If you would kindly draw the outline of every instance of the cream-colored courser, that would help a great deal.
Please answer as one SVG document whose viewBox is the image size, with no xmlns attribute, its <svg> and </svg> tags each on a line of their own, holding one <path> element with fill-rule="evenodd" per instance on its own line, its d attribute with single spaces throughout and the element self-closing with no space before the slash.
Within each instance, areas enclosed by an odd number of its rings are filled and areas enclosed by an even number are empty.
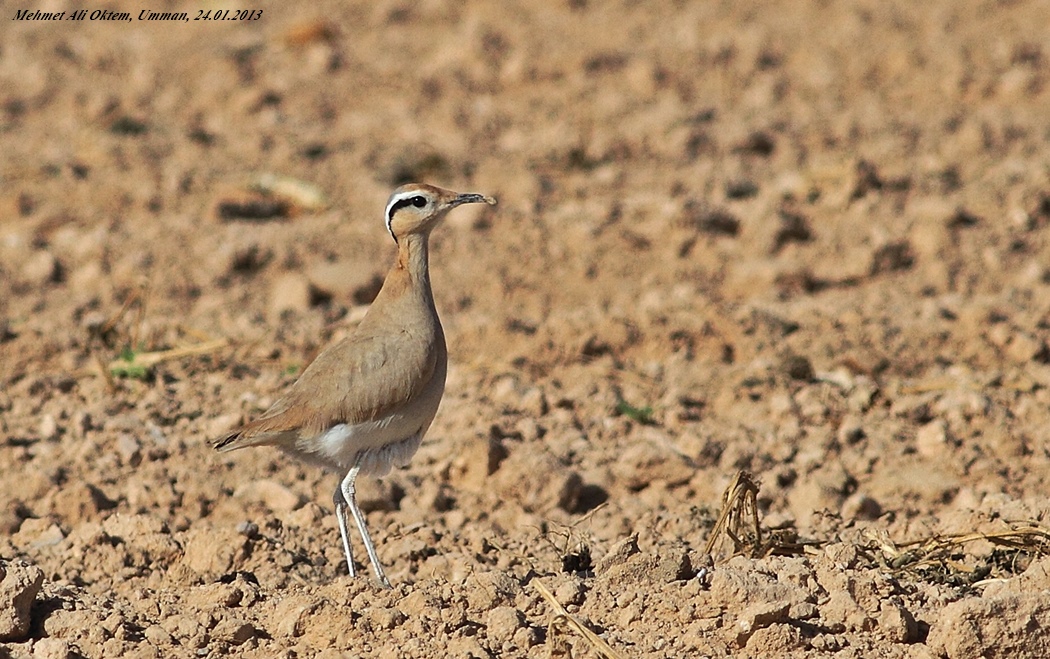
<svg viewBox="0 0 1050 659">
<path fill-rule="evenodd" d="M 462 194 L 424 184 L 407 184 L 394 191 L 386 207 L 386 226 L 397 245 L 397 258 L 367 314 L 351 335 L 323 351 L 306 369 L 283 397 L 259 418 L 219 439 L 214 446 L 222 452 L 257 445 L 273 445 L 296 457 L 345 475 L 334 493 L 335 508 L 350 575 L 356 575 L 348 534 L 347 509 L 353 516 L 380 584 L 390 587 L 355 499 L 355 478 L 360 474 L 383 476 L 395 465 L 405 465 L 412 458 L 435 416 L 445 386 L 447 355 L 445 340 L 432 295 L 428 264 L 428 236 L 452 208 L 469 203 L 496 204 L 493 198 L 478 194 Z"/>
</svg>

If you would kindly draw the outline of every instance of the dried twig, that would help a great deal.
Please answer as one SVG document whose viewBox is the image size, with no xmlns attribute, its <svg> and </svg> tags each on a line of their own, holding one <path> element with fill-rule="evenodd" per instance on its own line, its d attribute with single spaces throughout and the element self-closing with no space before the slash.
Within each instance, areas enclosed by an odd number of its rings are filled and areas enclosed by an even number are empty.
<svg viewBox="0 0 1050 659">
<path fill-rule="evenodd" d="M 557 632 L 562 632 L 567 628 L 575 631 L 582 636 L 587 642 L 600 656 L 606 659 L 624 659 L 623 655 L 615 651 L 599 636 L 592 631 L 577 618 L 568 612 L 554 597 L 538 578 L 534 578 L 531 582 L 537 590 L 550 604 L 556 614 L 548 626 L 548 640 L 554 648 Z"/>
<path fill-rule="evenodd" d="M 704 552 L 710 555 L 723 534 L 733 542 L 733 555 L 745 553 L 755 556 L 759 554 L 762 547 L 762 539 L 758 516 L 757 503 L 758 486 L 747 472 L 739 471 L 723 493 L 723 508 L 707 542 Z M 744 537 L 741 531 L 749 531 L 750 537 Z M 745 516 L 749 525 L 744 529 Z"/>
<path fill-rule="evenodd" d="M 139 353 L 135 353 L 130 360 L 120 358 L 110 362 L 109 367 L 112 372 L 118 372 L 131 368 L 150 368 L 162 362 L 183 357 L 210 353 L 227 346 L 229 342 L 225 339 L 218 339 L 184 347 L 159 351 Z"/>
</svg>

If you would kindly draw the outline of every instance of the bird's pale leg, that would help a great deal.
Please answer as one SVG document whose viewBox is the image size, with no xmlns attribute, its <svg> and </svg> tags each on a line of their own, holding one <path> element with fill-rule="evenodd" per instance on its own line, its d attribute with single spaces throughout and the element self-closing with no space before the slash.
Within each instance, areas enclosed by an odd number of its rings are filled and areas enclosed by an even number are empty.
<svg viewBox="0 0 1050 659">
<path fill-rule="evenodd" d="M 340 484 L 336 489 L 333 499 L 341 536 L 350 576 L 354 577 L 356 574 L 348 532 L 347 515 L 347 506 L 345 498 L 342 492 L 342 485 Z"/>
<path fill-rule="evenodd" d="M 357 504 L 356 499 L 355 481 L 360 469 L 361 456 L 359 455 L 357 461 L 341 482 L 340 486 L 343 497 L 353 516 L 361 533 L 364 544 L 377 579 L 383 587 L 391 589 L 391 585 L 385 574 L 381 565 L 375 548 L 367 529 L 364 516 Z M 347 554 L 349 559 L 349 550 Z"/>
</svg>

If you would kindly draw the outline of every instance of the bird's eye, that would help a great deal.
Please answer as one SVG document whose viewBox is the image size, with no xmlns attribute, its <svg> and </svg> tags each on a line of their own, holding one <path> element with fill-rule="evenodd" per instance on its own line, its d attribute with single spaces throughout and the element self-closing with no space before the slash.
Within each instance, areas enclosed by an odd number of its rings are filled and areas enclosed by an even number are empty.
<svg viewBox="0 0 1050 659">
<path fill-rule="evenodd" d="M 410 201 L 412 205 L 418 208 L 423 208 L 427 203 L 426 197 L 420 196 L 414 196 Z"/>
</svg>

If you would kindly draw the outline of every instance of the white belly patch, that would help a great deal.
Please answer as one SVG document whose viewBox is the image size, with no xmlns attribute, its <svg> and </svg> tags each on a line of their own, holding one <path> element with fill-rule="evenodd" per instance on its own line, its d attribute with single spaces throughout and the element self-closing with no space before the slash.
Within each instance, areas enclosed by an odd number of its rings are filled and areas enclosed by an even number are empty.
<svg viewBox="0 0 1050 659">
<path fill-rule="evenodd" d="M 296 452 L 301 456 L 338 471 L 348 471 L 359 459 L 360 473 L 365 475 L 382 476 L 388 473 L 393 466 L 406 466 L 421 444 L 422 433 L 416 431 L 405 437 L 403 428 L 397 428 L 387 420 L 354 424 L 338 424 L 314 439 L 298 443 Z"/>
</svg>

